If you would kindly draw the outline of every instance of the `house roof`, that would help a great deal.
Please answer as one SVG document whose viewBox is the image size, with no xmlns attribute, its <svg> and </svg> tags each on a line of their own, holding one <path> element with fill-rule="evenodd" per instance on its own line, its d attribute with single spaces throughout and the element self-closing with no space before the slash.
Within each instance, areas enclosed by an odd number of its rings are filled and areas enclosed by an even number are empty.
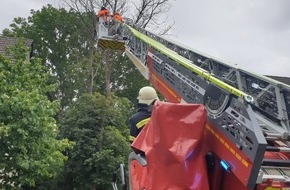
<svg viewBox="0 0 290 190">
<path fill-rule="evenodd" d="M 12 46 L 16 44 L 20 38 L 14 37 L 12 37 L 0 36 L 0 55 L 5 55 L 6 53 L 6 48 L 10 46 Z M 31 39 L 24 39 L 24 43 L 28 46 L 26 47 L 31 47 L 32 45 L 33 40 Z"/>
</svg>

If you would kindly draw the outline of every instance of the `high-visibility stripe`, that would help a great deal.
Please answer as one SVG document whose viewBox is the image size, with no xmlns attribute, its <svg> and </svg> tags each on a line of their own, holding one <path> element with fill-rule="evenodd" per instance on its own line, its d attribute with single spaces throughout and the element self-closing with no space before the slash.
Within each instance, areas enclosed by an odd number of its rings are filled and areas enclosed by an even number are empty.
<svg viewBox="0 0 290 190">
<path fill-rule="evenodd" d="M 134 141 L 135 139 L 136 138 L 130 135 L 129 138 L 130 141 Z"/>
<path fill-rule="evenodd" d="M 98 44 L 98 46 L 104 49 L 122 50 L 123 52 L 125 49 L 125 44 L 122 40 L 121 42 L 117 41 L 103 39 L 99 39 Z"/>
<path fill-rule="evenodd" d="M 224 145 L 226 149 L 235 156 L 236 156 L 237 159 L 246 167 L 250 166 L 249 165 L 249 163 L 241 157 L 241 155 L 237 152 L 227 143 L 225 141 L 216 131 L 207 124 L 206 127 L 206 129 L 210 131 L 212 134 L 213 135 L 220 141 L 220 143 Z"/>
<path fill-rule="evenodd" d="M 151 118 L 148 118 L 144 119 L 138 122 L 136 125 L 138 129 L 142 128 L 150 119 Z"/>
<path fill-rule="evenodd" d="M 246 101 L 248 102 L 252 102 L 255 100 L 252 96 L 245 93 L 216 78 L 210 73 L 208 71 L 201 68 L 195 65 L 192 61 L 187 59 L 180 55 L 176 52 L 170 49 L 163 44 L 153 39 L 138 31 L 130 26 L 125 24 L 130 30 L 133 34 L 136 37 L 140 39 L 150 46 L 154 48 L 158 51 L 167 56 L 175 61 L 179 64 L 190 70 L 207 80 L 215 84 L 225 90 L 237 96 L 242 98 Z"/>
</svg>

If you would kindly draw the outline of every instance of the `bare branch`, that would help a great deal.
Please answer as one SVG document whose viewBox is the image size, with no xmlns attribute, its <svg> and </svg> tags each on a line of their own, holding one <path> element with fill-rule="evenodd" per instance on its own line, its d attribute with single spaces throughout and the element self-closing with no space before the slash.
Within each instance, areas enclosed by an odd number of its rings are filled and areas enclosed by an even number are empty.
<svg viewBox="0 0 290 190">
<path fill-rule="evenodd" d="M 138 26 L 142 28 L 154 28 L 155 33 L 156 29 L 161 30 L 162 30 L 161 33 L 164 34 L 169 32 L 172 27 L 173 23 L 163 29 L 164 25 L 168 25 L 168 17 L 166 17 L 166 14 L 171 7 L 171 1 L 175 1 L 173 0 L 140 0 L 137 2 L 134 0 L 132 3 L 132 5 L 137 12 L 135 15 L 133 19 L 133 23 Z"/>
</svg>

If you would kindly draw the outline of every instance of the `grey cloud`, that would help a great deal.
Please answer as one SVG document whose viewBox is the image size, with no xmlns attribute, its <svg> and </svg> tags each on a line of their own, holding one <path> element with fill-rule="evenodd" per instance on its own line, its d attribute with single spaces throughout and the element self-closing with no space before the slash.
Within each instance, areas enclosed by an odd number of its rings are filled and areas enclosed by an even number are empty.
<svg viewBox="0 0 290 190">
<path fill-rule="evenodd" d="M 290 0 L 284 0 L 217 0 L 179 0 L 173 2 L 171 10 L 168 15 L 175 21 L 174 32 L 173 36 L 176 36 L 175 40 L 186 45 L 220 59 L 225 60 L 231 64 L 235 64 L 244 69 L 251 71 L 257 71 L 262 74 L 269 75 L 273 75 L 290 76 L 290 71 L 289 67 L 290 61 Z M 49 3 L 57 6 L 60 0 L 28 0 L 24 1 L 14 0 L 5 0 L 1 1 L 0 14 L 1 19 L 0 26 L 1 31 L 12 23 L 13 17 L 28 17 L 30 14 L 30 9 L 38 10 L 43 6 Z"/>
<path fill-rule="evenodd" d="M 179 0 L 177 5 L 173 5 L 172 14 L 176 23 L 175 32 L 177 36 L 177 40 L 191 47 L 218 58 L 225 60 L 231 64 L 236 64 L 241 68 L 254 72 L 255 71 L 261 74 L 273 75 L 290 76 L 290 69 L 286 66 L 290 64 L 290 42 L 290 1 L 284 0 L 278 2 L 273 0 L 218 0 L 192 0 L 194 1 Z"/>
</svg>

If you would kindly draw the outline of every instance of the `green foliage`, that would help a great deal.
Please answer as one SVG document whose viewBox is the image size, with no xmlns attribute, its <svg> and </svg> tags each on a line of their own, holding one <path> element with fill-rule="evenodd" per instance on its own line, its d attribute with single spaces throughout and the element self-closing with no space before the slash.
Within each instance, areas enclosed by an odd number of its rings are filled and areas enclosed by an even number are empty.
<svg viewBox="0 0 290 190">
<path fill-rule="evenodd" d="M 129 151 L 129 144 L 128 139 L 129 131 L 126 124 L 127 119 L 129 116 L 129 108 L 130 106 L 127 99 L 117 97 L 113 95 L 107 98 L 97 92 L 96 94 L 92 95 L 84 94 L 70 107 L 65 112 L 61 129 L 62 133 L 62 136 L 76 143 L 74 149 L 69 151 L 68 154 L 69 159 L 66 164 L 65 171 L 66 179 L 68 179 L 65 186 L 68 186 L 69 184 L 76 188 L 84 189 L 88 189 L 92 188 L 97 189 L 111 189 L 111 175 L 120 163 L 126 163 L 127 158 Z"/>
<path fill-rule="evenodd" d="M 9 188 L 11 183 L 15 186 L 34 186 L 37 180 L 53 178 L 60 169 L 66 157 L 60 152 L 67 148 L 72 146 L 67 139 L 57 140 L 58 130 L 54 117 L 59 105 L 57 101 L 53 102 L 47 100 L 46 93 L 54 89 L 55 86 L 46 84 L 48 75 L 42 67 L 39 59 L 34 58 L 29 61 L 27 59 L 28 51 L 19 43 L 15 48 L 10 50 L 10 56 L 11 60 L 4 57 L 0 56 L 0 142 L 1 146 L 0 153 L 0 169 L 3 176 L 1 177 L 4 183 L 0 185 L 3 188 Z"/>
<path fill-rule="evenodd" d="M 112 91 L 118 96 L 127 97 L 133 104 L 134 102 L 135 104 L 139 89 L 147 85 L 149 85 L 149 83 L 141 74 L 134 64 L 127 57 L 123 57 L 119 56 L 120 57 L 116 60 L 120 60 L 118 62 L 114 62 L 112 71 L 111 75 L 112 81 L 114 81 L 112 85 Z"/>
<path fill-rule="evenodd" d="M 89 50 L 91 47 L 89 43 L 92 43 L 92 34 L 93 26 L 89 26 L 85 25 L 90 18 L 90 14 L 76 12 L 71 10 L 67 11 L 64 9 L 57 9 L 49 5 L 43 8 L 39 11 L 32 11 L 32 16 L 27 19 L 21 18 L 14 19 L 14 23 L 10 24 L 11 30 L 5 29 L 2 35 L 11 36 L 24 37 L 33 39 L 34 45 L 34 54 L 42 59 L 46 68 L 50 73 L 50 79 L 51 83 L 59 83 L 59 88 L 54 94 L 50 93 L 53 100 L 57 97 L 61 99 L 61 107 L 64 108 L 70 104 L 74 98 L 76 98 L 88 88 L 87 83 L 90 79 L 89 69 L 88 65 L 89 59 Z M 111 78 L 111 90 L 118 96 L 126 97 L 131 101 L 135 101 L 137 93 L 140 87 L 149 84 L 127 57 L 122 57 L 121 52 L 112 52 L 110 54 L 109 59 Z M 102 60 L 103 51 L 99 51 L 94 54 L 93 66 L 96 70 L 95 85 L 95 89 L 99 92 L 105 92 L 104 65 L 101 60 Z"/>
<path fill-rule="evenodd" d="M 149 85 L 149 83 L 141 74 L 135 66 L 129 59 L 128 57 L 122 55 L 121 51 L 108 51 L 109 55 L 109 59 L 108 61 L 110 65 L 111 85 L 111 90 L 115 95 L 128 98 L 132 103 L 135 103 L 138 92 L 140 88 L 144 86 Z M 105 79 L 104 75 L 105 73 L 104 69 L 104 64 L 108 63 L 98 64 L 99 68 L 99 73 L 95 79 L 95 85 L 97 90 L 101 92 L 105 92 Z M 100 53 L 104 53 L 101 50 Z"/>
<path fill-rule="evenodd" d="M 13 23 L 10 25 L 11 29 L 12 30 L 6 29 L 5 28 L 2 32 L 3 35 L 6 36 L 14 37 L 15 35 L 16 33 L 17 35 L 18 36 L 24 37 L 29 34 L 26 33 L 28 32 L 27 29 L 29 26 L 28 22 L 27 24 L 27 19 L 19 17 L 13 19 Z"/>
<path fill-rule="evenodd" d="M 88 68 L 88 55 L 90 47 L 90 43 L 92 36 L 91 31 L 92 29 L 85 26 L 83 19 L 89 19 L 90 14 L 76 12 L 72 10 L 58 9 L 49 5 L 38 11 L 31 10 L 32 15 L 26 19 L 20 18 L 14 19 L 14 23 L 10 25 L 11 30 L 5 29 L 2 34 L 8 36 L 23 37 L 33 39 L 34 55 L 42 59 L 46 69 L 50 74 L 49 79 L 50 83 L 59 83 L 56 93 L 50 93 L 50 99 L 61 99 L 61 108 L 65 108 L 70 102 L 80 94 L 86 91 L 87 86 Z"/>
<path fill-rule="evenodd" d="M 7 144 L 1 153 L 10 151 L 12 147 L 20 146 L 17 150 L 22 157 L 15 153 L 16 157 L 20 160 L 18 165 L 23 174 L 31 172 L 31 176 L 21 175 L 26 179 L 21 179 L 23 183 L 28 184 L 27 189 L 31 189 L 30 185 L 36 184 L 38 189 L 46 188 L 51 189 L 70 189 L 74 187 L 80 189 L 111 189 L 110 183 L 111 175 L 120 163 L 126 163 L 129 150 L 129 143 L 127 139 L 129 135 L 128 128 L 126 124 L 132 106 L 128 100 L 135 102 L 138 91 L 142 86 L 149 84 L 127 57 L 122 57 L 120 52 L 111 52 L 109 58 L 111 81 L 111 89 L 115 96 L 113 94 L 107 98 L 102 95 L 105 90 L 105 65 L 102 61 L 102 51 L 97 51 L 91 46 L 94 41 L 94 26 L 85 25 L 96 16 L 91 13 L 80 12 L 63 9 L 58 9 L 48 5 L 40 10 L 31 12 L 31 16 L 26 19 L 17 17 L 10 26 L 12 28 L 3 30 L 3 35 L 7 36 L 22 37 L 33 39 L 34 55 L 42 59 L 42 65 L 39 59 L 33 59 L 28 63 L 24 57 L 16 59 L 16 63 L 11 65 L 11 61 L 1 58 L 0 71 L 0 104 L 0 126 L 1 144 L 7 134 L 15 134 L 8 139 L 16 138 L 19 143 L 14 145 L 12 140 L 6 140 Z M 67 138 L 75 143 L 74 150 L 64 150 L 68 158 L 63 168 L 60 167 L 64 158 L 59 151 L 72 144 L 65 140 L 59 141 L 52 140 L 57 136 L 57 129 L 53 118 L 59 105 L 65 114 L 58 114 L 61 133 L 61 138 Z M 100 92 L 93 95 L 81 95 L 87 91 L 92 69 L 94 76 L 94 91 Z M 58 175 L 59 181 L 53 180 L 44 181 L 42 177 L 52 177 Z M 47 101 L 45 94 L 52 100 L 59 99 L 60 103 Z M 0 159 L 1 168 L 2 159 L 10 159 L 10 155 Z M 46 85 L 58 83 L 56 90 L 54 85 Z M 42 173 L 36 175 L 32 171 Z M 2 67 L 7 70 L 2 73 Z M 13 56 L 24 55 L 18 53 Z M 57 154 L 54 155 L 53 148 Z M 16 161 L 12 160 L 11 165 Z M 43 168 L 41 171 L 36 168 Z M 128 98 L 124 99 L 116 96 Z M 63 173 L 58 172 L 63 169 Z"/>
</svg>

